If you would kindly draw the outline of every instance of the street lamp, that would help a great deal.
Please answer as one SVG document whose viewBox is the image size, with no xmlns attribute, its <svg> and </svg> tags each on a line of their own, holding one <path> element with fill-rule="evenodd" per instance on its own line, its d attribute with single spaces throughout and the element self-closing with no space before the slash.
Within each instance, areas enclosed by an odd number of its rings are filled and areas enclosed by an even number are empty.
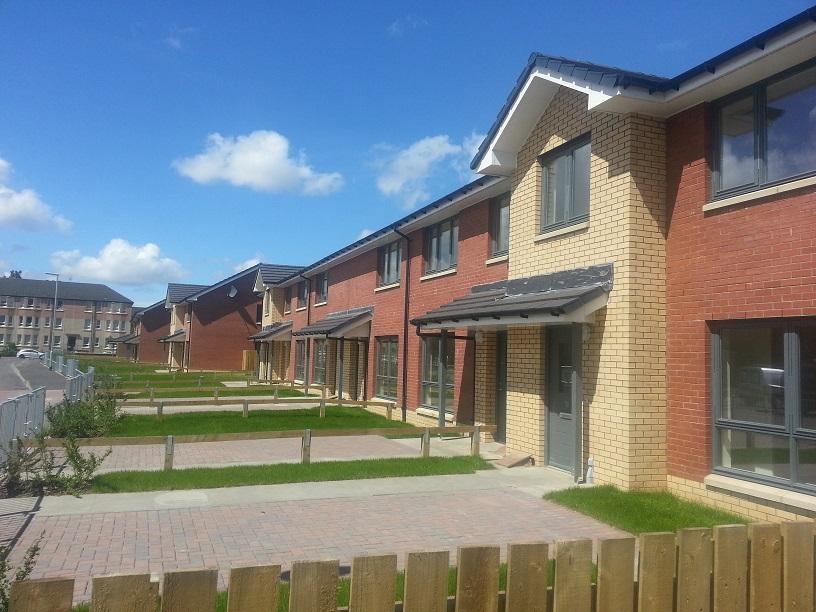
<svg viewBox="0 0 816 612">
<path fill-rule="evenodd" d="M 48 346 L 49 350 L 49 360 L 53 362 L 53 354 L 54 332 L 57 305 L 58 293 L 59 273 L 45 273 L 46 276 L 55 276 L 55 285 L 54 300 L 52 306 L 52 315 L 50 323 L 50 329 Z"/>
</svg>

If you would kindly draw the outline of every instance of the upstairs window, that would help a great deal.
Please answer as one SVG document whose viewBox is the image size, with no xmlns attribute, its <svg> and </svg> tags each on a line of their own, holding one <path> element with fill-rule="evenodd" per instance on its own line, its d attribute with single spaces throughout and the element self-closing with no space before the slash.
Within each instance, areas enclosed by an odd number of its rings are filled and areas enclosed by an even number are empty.
<svg viewBox="0 0 816 612">
<path fill-rule="evenodd" d="M 399 240 L 379 248 L 378 254 L 378 280 L 377 284 L 381 287 L 398 283 L 400 278 L 401 249 Z"/>
<path fill-rule="evenodd" d="M 328 274 L 327 272 L 323 272 L 316 277 L 316 304 L 327 303 L 329 285 Z"/>
<path fill-rule="evenodd" d="M 491 206 L 490 213 L 490 257 L 498 257 L 507 255 L 509 251 L 509 223 L 510 201 L 510 194 L 507 193 L 494 200 Z"/>
<path fill-rule="evenodd" d="M 724 197 L 816 173 L 816 74 L 816 66 L 799 67 L 758 83 L 750 88 L 723 99 L 714 105 L 714 120 L 713 191 L 715 196 Z"/>
<path fill-rule="evenodd" d="M 297 307 L 300 308 L 306 308 L 308 304 L 308 300 L 309 288 L 307 281 L 302 281 L 298 284 Z"/>
<path fill-rule="evenodd" d="M 426 274 L 444 271 L 456 267 L 458 255 L 458 219 L 449 219 L 427 228 L 425 232 L 425 250 L 424 257 Z"/>
<path fill-rule="evenodd" d="M 590 172 L 591 144 L 589 135 L 584 135 L 541 156 L 540 161 L 542 167 L 541 196 L 541 232 L 548 231 L 587 221 L 589 216 Z"/>
<path fill-rule="evenodd" d="M 262 324 L 263 314 L 263 308 L 262 304 L 258 304 L 257 306 L 256 304 L 256 313 L 255 318 L 257 326 Z"/>
<path fill-rule="evenodd" d="M 288 313 L 291 312 L 292 302 L 292 287 L 285 287 L 284 296 L 284 313 Z"/>
</svg>

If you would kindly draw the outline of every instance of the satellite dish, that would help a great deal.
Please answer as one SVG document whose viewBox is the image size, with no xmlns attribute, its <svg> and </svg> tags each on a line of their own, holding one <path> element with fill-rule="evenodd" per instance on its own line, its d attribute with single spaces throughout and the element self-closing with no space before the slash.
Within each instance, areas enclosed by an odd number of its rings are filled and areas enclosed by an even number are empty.
<svg viewBox="0 0 816 612">
<path fill-rule="evenodd" d="M 228 293 L 228 297 L 230 298 L 234 298 L 238 293 L 238 291 L 234 285 L 232 286 L 231 286 Z"/>
</svg>

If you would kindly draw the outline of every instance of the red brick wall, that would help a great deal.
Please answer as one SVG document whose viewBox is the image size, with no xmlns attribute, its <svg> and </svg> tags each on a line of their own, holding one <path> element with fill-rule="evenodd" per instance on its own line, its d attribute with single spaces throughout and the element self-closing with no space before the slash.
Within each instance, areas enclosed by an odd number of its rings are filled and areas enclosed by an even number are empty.
<svg viewBox="0 0 816 612">
<path fill-rule="evenodd" d="M 667 300 L 668 470 L 671 475 L 700 480 L 711 471 L 711 428 L 709 368 L 709 322 L 735 319 L 816 316 L 816 188 L 807 188 L 705 213 L 701 209 L 708 200 L 709 184 L 707 106 L 700 105 L 672 117 L 667 123 L 668 234 L 667 239 Z"/>
<path fill-rule="evenodd" d="M 403 341 L 404 298 L 407 258 L 405 243 L 402 239 L 401 283 L 399 287 L 375 292 L 377 280 L 377 249 L 369 251 L 329 269 L 329 292 L 326 306 L 310 306 L 311 322 L 322 320 L 328 313 L 360 307 L 375 306 L 368 351 L 366 397 L 374 396 L 376 369 L 376 337 L 381 336 L 397 336 L 399 360 L 398 373 L 398 405 L 402 402 Z M 489 200 L 472 206 L 459 213 L 459 245 L 457 269 L 455 274 L 422 281 L 423 269 L 423 230 L 410 233 L 410 303 L 409 319 L 465 294 L 475 285 L 507 278 L 507 263 L 488 265 L 484 264 L 489 257 Z M 455 407 L 458 421 L 473 421 L 473 405 L 474 342 L 456 340 L 455 395 Z M 421 343 L 414 326 L 408 326 L 408 408 L 414 410 L 420 403 Z M 294 313 L 284 318 L 293 318 L 295 331 L 306 324 L 302 313 Z M 294 341 L 290 360 L 294 367 Z M 465 335 L 467 330 L 458 330 L 458 335 Z M 314 304 L 314 292 L 309 303 Z"/>
<path fill-rule="evenodd" d="M 171 313 L 162 304 L 143 313 L 141 317 L 140 336 L 138 348 L 138 362 L 166 364 L 168 352 L 167 344 L 158 342 L 158 339 L 169 334 Z"/>
<path fill-rule="evenodd" d="M 203 295 L 193 302 L 190 332 L 189 365 L 190 369 L 213 370 L 241 370 L 243 350 L 255 351 L 255 345 L 247 338 L 260 329 L 256 322 L 256 308 L 263 300 L 254 293 L 255 274 L 249 274 Z M 233 284 L 238 291 L 234 299 L 227 296 Z"/>
</svg>

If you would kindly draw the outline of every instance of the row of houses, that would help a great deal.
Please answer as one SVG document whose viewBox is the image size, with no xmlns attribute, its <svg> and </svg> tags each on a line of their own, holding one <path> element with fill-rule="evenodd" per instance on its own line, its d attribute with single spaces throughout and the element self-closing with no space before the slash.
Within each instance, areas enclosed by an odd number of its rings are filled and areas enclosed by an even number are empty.
<svg viewBox="0 0 816 612">
<path fill-rule="evenodd" d="M 352 399 L 383 398 L 396 402 L 406 420 L 418 423 L 456 422 L 494 424 L 508 451 L 585 478 L 591 465 L 594 481 L 632 489 L 663 489 L 762 518 L 813 514 L 816 506 L 816 210 L 816 10 L 810 9 L 677 76 L 666 78 L 539 54 L 532 54 L 471 165 L 480 178 L 310 265 L 276 277 L 263 264 L 214 286 L 173 293 L 154 311 L 173 314 L 168 334 L 163 334 L 172 366 L 212 367 L 221 351 L 238 367 L 238 349 L 255 351 L 261 380 L 294 379 L 327 385 L 331 393 Z M 245 334 L 223 335 L 223 347 L 196 350 L 196 335 L 211 311 L 226 300 L 239 300 Z M 145 356 L 147 309 L 141 315 L 141 356 Z"/>
</svg>

